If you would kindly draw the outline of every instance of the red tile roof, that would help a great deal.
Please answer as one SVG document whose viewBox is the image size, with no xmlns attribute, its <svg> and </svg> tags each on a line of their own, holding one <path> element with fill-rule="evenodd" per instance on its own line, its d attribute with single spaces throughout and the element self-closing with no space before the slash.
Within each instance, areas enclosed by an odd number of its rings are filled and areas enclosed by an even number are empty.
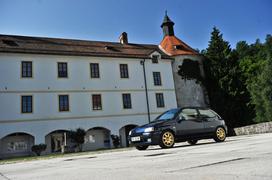
<svg viewBox="0 0 272 180">
<path fill-rule="evenodd" d="M 150 54 L 156 51 L 160 52 L 162 54 L 162 58 L 167 59 L 172 59 L 168 55 L 161 51 L 157 45 L 141 44 L 131 44 L 133 43 L 124 44 L 113 42 L 88 41 L 84 40 L 61 39 L 57 38 L 31 37 L 26 36 L 4 35 L 0 35 L 0 52 L 11 53 L 23 53 L 42 54 L 65 55 L 88 56 L 114 57 L 141 58 L 150 58 Z"/>
<path fill-rule="evenodd" d="M 185 55 L 200 55 L 195 50 L 185 43 L 179 39 L 175 36 L 165 36 L 161 42 L 160 44 L 160 48 L 167 54 L 170 56 Z"/>
</svg>

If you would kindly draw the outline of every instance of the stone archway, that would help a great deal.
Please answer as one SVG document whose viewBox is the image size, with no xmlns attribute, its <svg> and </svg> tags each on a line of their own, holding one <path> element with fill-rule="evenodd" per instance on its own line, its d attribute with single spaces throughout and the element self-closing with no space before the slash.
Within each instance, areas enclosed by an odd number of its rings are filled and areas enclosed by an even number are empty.
<svg viewBox="0 0 272 180">
<path fill-rule="evenodd" d="M 56 130 L 51 132 L 45 136 L 45 142 L 47 146 L 46 151 L 46 153 L 55 153 L 64 152 L 64 148 L 66 147 L 70 147 L 72 143 L 70 138 L 69 137 L 69 131 L 65 130 Z"/>
<path fill-rule="evenodd" d="M 17 132 L 8 135 L 0 139 L 0 158 L 20 156 L 27 156 L 32 155 L 32 151 L 31 149 L 34 144 L 34 140 L 35 140 L 34 136 L 31 135 L 27 133 L 21 132 Z"/>
<path fill-rule="evenodd" d="M 122 128 L 121 127 L 119 131 L 120 139 L 120 145 L 123 147 L 129 147 L 129 142 L 128 140 L 129 132 L 136 127 L 137 127 L 137 125 L 131 124 L 124 126 Z"/>
<path fill-rule="evenodd" d="M 111 134 L 109 129 L 102 127 L 93 127 L 95 128 L 90 128 L 90 129 L 86 131 L 85 142 L 83 146 L 83 150 L 85 151 L 89 150 L 104 149 L 111 148 L 111 143 L 110 136 Z"/>
</svg>

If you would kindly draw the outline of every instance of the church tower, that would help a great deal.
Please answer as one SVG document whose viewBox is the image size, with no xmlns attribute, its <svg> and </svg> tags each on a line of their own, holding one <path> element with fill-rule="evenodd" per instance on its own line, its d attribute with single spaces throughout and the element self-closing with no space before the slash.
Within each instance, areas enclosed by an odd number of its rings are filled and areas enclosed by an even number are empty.
<svg viewBox="0 0 272 180">
<path fill-rule="evenodd" d="M 208 97 L 206 89 L 203 84 L 198 80 L 200 79 L 204 79 L 205 77 L 203 66 L 203 57 L 199 53 L 184 42 L 175 36 L 174 31 L 174 22 L 170 19 L 166 13 L 162 22 L 161 27 L 163 31 L 163 39 L 160 44 L 159 48 L 168 55 L 174 58 L 173 67 L 173 72 L 177 102 L 178 107 L 191 106 L 196 106 L 207 107 L 209 103 Z M 190 78 L 192 77 L 200 77 L 198 79 Z"/>
</svg>

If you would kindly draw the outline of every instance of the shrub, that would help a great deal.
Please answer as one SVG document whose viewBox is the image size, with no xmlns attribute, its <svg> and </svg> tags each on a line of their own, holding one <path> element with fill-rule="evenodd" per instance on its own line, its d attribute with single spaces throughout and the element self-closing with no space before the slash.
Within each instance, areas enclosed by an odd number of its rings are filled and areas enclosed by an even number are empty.
<svg viewBox="0 0 272 180">
<path fill-rule="evenodd" d="M 111 138 L 113 142 L 114 147 L 117 148 L 120 144 L 120 139 L 118 135 L 111 135 Z"/>
<path fill-rule="evenodd" d="M 82 144 L 84 143 L 85 139 L 86 131 L 84 129 L 78 128 L 75 131 L 73 130 L 70 131 L 70 134 L 72 141 L 76 143 L 76 145 L 81 153 L 82 149 Z"/>
<path fill-rule="evenodd" d="M 40 156 L 41 154 L 41 152 L 45 151 L 45 150 L 47 146 L 46 144 L 39 144 L 37 145 L 33 145 L 31 149 L 37 156 Z"/>
</svg>

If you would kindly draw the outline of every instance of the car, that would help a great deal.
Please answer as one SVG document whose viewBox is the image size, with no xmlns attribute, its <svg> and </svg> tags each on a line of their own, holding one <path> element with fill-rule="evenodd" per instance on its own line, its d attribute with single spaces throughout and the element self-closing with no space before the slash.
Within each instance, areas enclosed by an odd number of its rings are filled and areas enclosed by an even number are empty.
<svg viewBox="0 0 272 180">
<path fill-rule="evenodd" d="M 224 120 L 215 112 L 209 108 L 197 107 L 185 107 L 179 108 L 171 109 L 159 115 L 156 119 L 145 125 L 137 127 L 131 130 L 128 137 L 130 143 L 135 146 L 139 150 L 145 150 L 151 145 L 158 145 L 162 148 L 169 148 L 173 147 L 176 142 L 183 142 L 187 141 L 191 145 L 195 145 L 199 140 L 213 138 L 217 142 L 221 142 L 225 141 L 227 133 L 227 127 Z"/>
</svg>

